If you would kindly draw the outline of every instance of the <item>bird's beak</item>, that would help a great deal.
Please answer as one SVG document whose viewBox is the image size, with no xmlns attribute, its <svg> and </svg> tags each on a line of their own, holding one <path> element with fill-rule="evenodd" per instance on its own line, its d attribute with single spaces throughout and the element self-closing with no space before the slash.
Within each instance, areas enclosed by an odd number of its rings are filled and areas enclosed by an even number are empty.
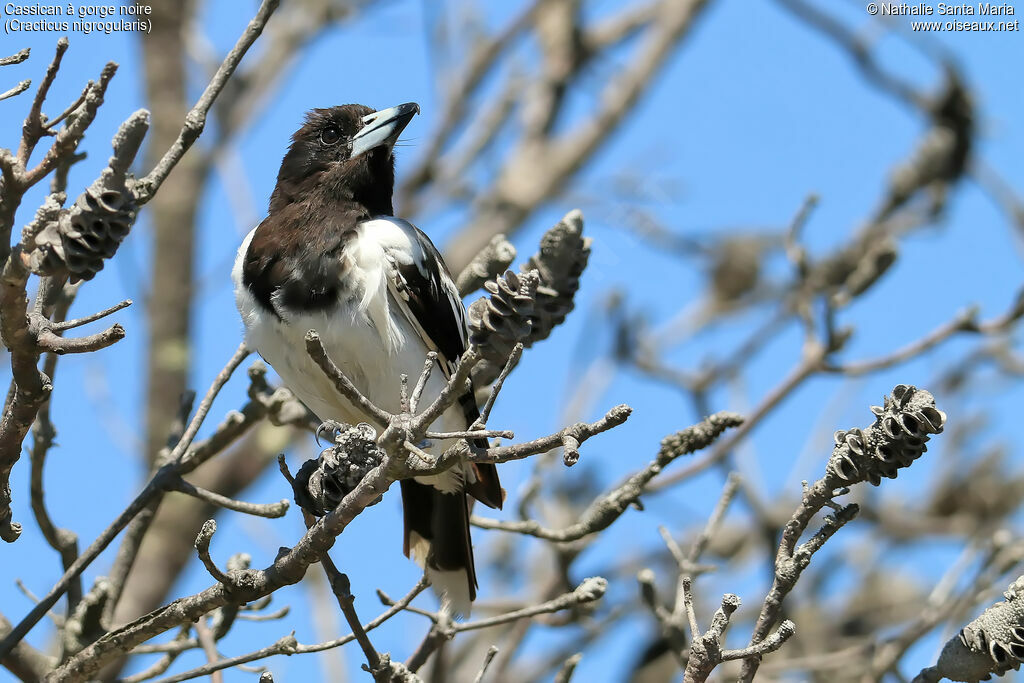
<svg viewBox="0 0 1024 683">
<path fill-rule="evenodd" d="M 352 139 L 351 159 L 384 145 L 390 150 L 401 133 L 415 114 L 419 113 L 419 105 L 415 103 L 405 103 L 400 105 L 378 111 L 363 117 L 364 126 Z"/>
</svg>

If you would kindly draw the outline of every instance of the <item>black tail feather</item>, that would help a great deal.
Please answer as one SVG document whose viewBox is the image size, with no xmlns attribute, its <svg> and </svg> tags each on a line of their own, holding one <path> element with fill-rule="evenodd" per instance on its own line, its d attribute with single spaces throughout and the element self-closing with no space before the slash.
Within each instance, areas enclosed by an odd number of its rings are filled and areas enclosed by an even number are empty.
<svg viewBox="0 0 1024 683">
<path fill-rule="evenodd" d="M 401 485 L 404 521 L 404 553 L 409 557 L 412 550 L 411 534 L 415 534 L 430 544 L 430 551 L 426 560 L 426 567 L 443 571 L 464 570 L 467 577 L 470 599 L 475 600 L 477 584 L 470 533 L 468 501 L 465 492 L 446 494 L 429 485 L 419 483 L 413 480 L 402 480 Z"/>
<path fill-rule="evenodd" d="M 466 492 L 484 505 L 493 509 L 501 509 L 507 492 L 501 487 L 495 464 L 486 463 L 473 463 L 472 467 L 476 475 L 476 481 L 466 485 Z"/>
</svg>

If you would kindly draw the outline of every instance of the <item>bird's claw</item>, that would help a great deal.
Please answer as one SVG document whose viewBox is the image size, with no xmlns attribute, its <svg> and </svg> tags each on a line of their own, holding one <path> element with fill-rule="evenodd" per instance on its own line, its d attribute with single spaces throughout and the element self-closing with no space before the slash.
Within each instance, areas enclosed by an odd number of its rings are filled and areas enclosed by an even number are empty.
<svg viewBox="0 0 1024 683">
<path fill-rule="evenodd" d="M 336 421 L 330 420 L 326 420 L 319 425 L 315 431 L 315 436 L 318 447 L 321 445 L 320 440 L 322 435 L 329 432 L 332 436 L 331 441 L 333 443 L 335 439 L 333 438 L 342 430 L 342 425 Z"/>
</svg>

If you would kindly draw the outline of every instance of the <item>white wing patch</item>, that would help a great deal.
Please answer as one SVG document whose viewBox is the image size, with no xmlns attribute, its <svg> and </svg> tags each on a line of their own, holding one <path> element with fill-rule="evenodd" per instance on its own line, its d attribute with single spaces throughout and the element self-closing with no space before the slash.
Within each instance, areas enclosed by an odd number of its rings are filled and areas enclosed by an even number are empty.
<svg viewBox="0 0 1024 683">
<path fill-rule="evenodd" d="M 405 341 L 391 313 L 388 293 L 388 285 L 391 279 L 389 271 L 393 270 L 388 253 L 388 245 L 396 235 L 379 234 L 365 223 L 360 225 L 360 231 L 350 250 L 354 269 L 353 278 L 363 284 L 365 288 L 357 304 L 355 313 L 365 315 L 379 335 L 382 344 L 393 354 L 401 349 Z"/>
<path fill-rule="evenodd" d="M 422 248 L 414 227 L 406 221 L 391 217 L 382 217 L 361 223 L 360 241 L 373 242 L 383 251 L 383 258 L 380 263 L 386 270 L 382 279 L 386 284 L 391 301 L 427 347 L 438 354 L 439 365 L 447 378 L 454 370 L 458 358 L 447 358 L 424 328 L 422 323 L 410 308 L 410 287 L 400 270 L 400 266 L 412 266 L 423 272 L 421 265 L 430 256 Z M 440 286 L 458 321 L 458 331 L 464 347 L 469 343 L 465 317 L 465 310 L 454 283 L 442 267 L 440 273 Z"/>
</svg>

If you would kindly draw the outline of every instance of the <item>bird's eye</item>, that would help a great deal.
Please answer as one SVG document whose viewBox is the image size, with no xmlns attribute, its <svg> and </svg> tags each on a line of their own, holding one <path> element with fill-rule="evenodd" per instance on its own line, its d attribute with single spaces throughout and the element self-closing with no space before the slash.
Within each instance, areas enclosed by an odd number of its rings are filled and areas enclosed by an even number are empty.
<svg viewBox="0 0 1024 683">
<path fill-rule="evenodd" d="M 320 142 L 325 145 L 335 145 L 341 138 L 341 132 L 336 126 L 329 126 L 323 130 L 320 135 Z"/>
</svg>

